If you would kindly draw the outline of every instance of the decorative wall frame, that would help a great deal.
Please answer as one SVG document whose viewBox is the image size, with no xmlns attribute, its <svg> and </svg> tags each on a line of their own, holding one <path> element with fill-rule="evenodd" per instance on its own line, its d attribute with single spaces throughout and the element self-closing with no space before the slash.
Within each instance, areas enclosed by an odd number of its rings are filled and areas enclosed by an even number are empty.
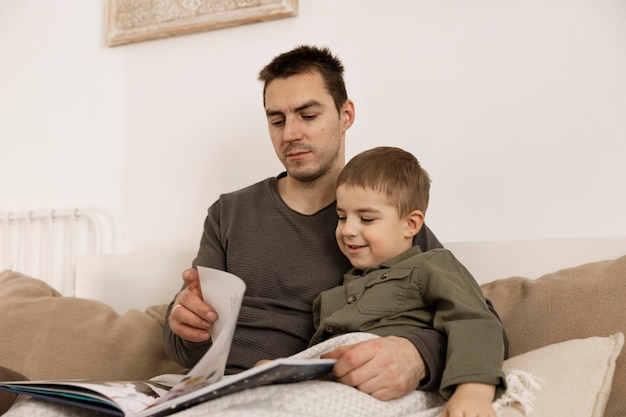
<svg viewBox="0 0 626 417">
<path fill-rule="evenodd" d="M 105 30 L 105 41 L 108 46 L 114 46 L 147 40 L 174 36 L 217 29 L 256 22 L 296 16 L 298 12 L 298 0 L 107 0 Z"/>
</svg>

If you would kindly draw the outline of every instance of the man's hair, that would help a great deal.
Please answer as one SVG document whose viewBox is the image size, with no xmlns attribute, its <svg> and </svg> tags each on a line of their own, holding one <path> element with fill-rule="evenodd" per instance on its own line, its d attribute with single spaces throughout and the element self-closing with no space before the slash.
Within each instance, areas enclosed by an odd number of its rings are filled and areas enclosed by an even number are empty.
<svg viewBox="0 0 626 417">
<path fill-rule="evenodd" d="M 338 111 L 340 111 L 342 106 L 348 98 L 343 77 L 344 69 L 343 65 L 339 59 L 331 53 L 327 47 L 320 47 L 305 45 L 301 45 L 290 51 L 281 54 L 277 56 L 259 72 L 258 79 L 264 83 L 263 94 L 264 105 L 265 103 L 265 95 L 268 85 L 277 78 L 286 78 L 297 74 L 318 72 L 322 76 L 326 89 L 331 96 Z"/>
<path fill-rule="evenodd" d="M 410 153 L 395 147 L 376 147 L 354 156 L 345 166 L 338 177 L 337 186 L 344 185 L 348 187 L 360 187 L 382 193 L 387 197 L 387 203 L 391 206 L 396 208 L 400 216 L 404 216 L 414 210 L 419 210 L 425 214 L 428 206 L 430 185 L 431 181 L 428 174 L 420 165 L 417 159 Z"/>
</svg>

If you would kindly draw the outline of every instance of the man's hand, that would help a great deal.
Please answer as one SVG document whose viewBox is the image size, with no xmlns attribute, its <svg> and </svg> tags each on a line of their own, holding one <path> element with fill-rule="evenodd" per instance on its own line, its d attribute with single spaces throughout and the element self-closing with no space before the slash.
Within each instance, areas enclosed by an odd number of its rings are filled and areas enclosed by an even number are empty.
<svg viewBox="0 0 626 417">
<path fill-rule="evenodd" d="M 325 358 L 333 358 L 338 360 L 333 368 L 333 374 L 337 377 L 338 381 L 367 393 L 380 400 L 389 400 L 401 397 L 416 389 L 420 381 L 428 375 L 421 355 L 409 340 L 401 337 L 389 336 L 369 340 L 351 345 L 342 346 L 321 356 Z"/>
<path fill-rule="evenodd" d="M 191 268 L 184 271 L 182 277 L 188 287 L 180 291 L 177 295 L 169 317 L 169 324 L 171 331 L 184 339 L 193 342 L 202 342 L 210 339 L 211 335 L 210 330 L 217 319 L 217 312 L 203 301 L 200 285 L 200 281 L 197 270 Z"/>
</svg>

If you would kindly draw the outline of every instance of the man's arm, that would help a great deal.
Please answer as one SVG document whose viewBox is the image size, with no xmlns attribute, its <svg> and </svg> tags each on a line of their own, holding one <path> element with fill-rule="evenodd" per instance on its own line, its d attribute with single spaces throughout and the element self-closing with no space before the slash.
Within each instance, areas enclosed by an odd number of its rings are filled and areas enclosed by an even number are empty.
<svg viewBox="0 0 626 417">
<path fill-rule="evenodd" d="M 183 276 L 185 283 L 182 290 L 177 294 L 174 300 L 169 306 L 165 317 L 164 332 L 164 345 L 167 355 L 182 366 L 189 368 L 193 367 L 211 345 L 210 329 L 217 318 L 217 312 L 202 301 L 199 278 L 197 270 L 191 268 L 184 271 Z"/>
<path fill-rule="evenodd" d="M 183 366 L 191 369 L 211 346 L 210 329 L 213 323 L 217 318 L 217 313 L 203 301 L 198 273 L 195 268 L 189 268 L 182 273 L 184 284 L 167 309 L 163 333 L 164 347 L 167 355 L 173 360 Z M 219 269 L 223 269 L 224 255 L 221 249 L 218 236 L 220 209 L 220 201 L 218 200 L 209 207 L 205 220 L 198 254 L 193 262 L 193 266 L 201 265 Z"/>
<path fill-rule="evenodd" d="M 424 224 L 418 233 L 413 239 L 413 246 L 418 245 L 423 252 L 438 248 L 443 248 L 443 246 L 434 233 L 430 230 L 426 224 Z"/>
</svg>

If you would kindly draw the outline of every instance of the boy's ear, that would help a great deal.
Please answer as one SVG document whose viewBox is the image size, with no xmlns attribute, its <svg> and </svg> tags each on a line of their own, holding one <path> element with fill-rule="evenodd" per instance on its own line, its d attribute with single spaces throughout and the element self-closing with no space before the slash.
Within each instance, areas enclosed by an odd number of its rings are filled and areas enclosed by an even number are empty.
<svg viewBox="0 0 626 417">
<path fill-rule="evenodd" d="M 405 235 L 407 238 L 411 238 L 419 233 L 420 230 L 424 223 L 424 219 L 425 217 L 422 211 L 418 210 L 414 210 L 408 214 L 407 217 L 406 231 Z"/>
</svg>

